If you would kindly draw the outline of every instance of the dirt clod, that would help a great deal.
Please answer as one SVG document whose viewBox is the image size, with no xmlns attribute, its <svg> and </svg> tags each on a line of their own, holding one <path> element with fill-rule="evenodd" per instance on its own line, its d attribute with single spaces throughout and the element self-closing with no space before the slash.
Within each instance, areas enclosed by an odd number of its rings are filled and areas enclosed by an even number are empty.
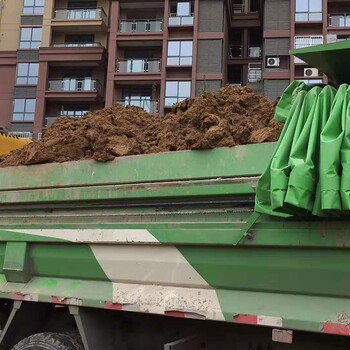
<svg viewBox="0 0 350 350">
<path fill-rule="evenodd" d="M 276 141 L 281 133 L 282 125 L 273 120 L 275 104 L 266 97 L 256 95 L 251 89 L 244 87 L 224 87 L 217 93 L 207 93 L 200 97 L 183 101 L 175 105 L 170 113 L 165 116 L 150 115 L 140 108 L 134 107 L 123 107 L 119 105 L 89 113 L 82 118 L 61 117 L 48 129 L 41 140 L 32 143 L 1 158 L 0 167 L 71 161 L 85 159 L 93 159 L 97 161 L 109 161 L 120 156 L 154 153 L 172 151 L 209 149 L 219 147 L 230 147 L 242 144 Z"/>
</svg>

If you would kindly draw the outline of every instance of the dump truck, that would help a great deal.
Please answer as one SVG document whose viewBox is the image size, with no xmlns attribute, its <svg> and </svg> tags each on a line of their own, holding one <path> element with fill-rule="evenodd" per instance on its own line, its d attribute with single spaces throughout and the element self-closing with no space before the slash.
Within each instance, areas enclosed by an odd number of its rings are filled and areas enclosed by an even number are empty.
<svg viewBox="0 0 350 350">
<path fill-rule="evenodd" d="M 89 160 L 4 168 L 0 169 L 0 343 L 3 349 L 95 350 L 158 349 L 172 350 L 223 349 L 238 350 L 350 349 L 350 333 L 350 238 L 348 208 L 347 147 L 347 119 L 348 88 L 330 68 L 334 69 L 334 52 L 340 50 L 349 56 L 349 43 L 337 43 L 316 48 L 302 49 L 294 54 L 326 72 L 339 89 L 293 83 L 277 105 L 276 116 L 286 123 L 278 143 L 254 144 L 200 151 L 184 151 L 124 157 L 104 163 Z"/>
</svg>

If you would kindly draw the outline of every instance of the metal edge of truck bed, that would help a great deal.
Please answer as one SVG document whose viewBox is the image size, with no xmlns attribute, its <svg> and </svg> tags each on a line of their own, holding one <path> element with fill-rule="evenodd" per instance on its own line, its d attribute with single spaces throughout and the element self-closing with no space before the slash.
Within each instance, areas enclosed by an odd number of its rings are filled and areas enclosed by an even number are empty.
<svg viewBox="0 0 350 350">
<path fill-rule="evenodd" d="M 132 156 L 118 158 L 111 162 L 101 163 L 91 160 L 4 168 L 0 168 L 0 191 L 7 191 L 15 189 L 52 188 L 65 187 L 93 186 L 116 184 L 144 183 L 183 180 L 210 179 L 230 177 L 259 176 L 265 169 L 275 147 L 275 143 L 267 143 L 265 144 L 255 144 L 209 150 L 172 152 L 155 154 Z"/>
</svg>

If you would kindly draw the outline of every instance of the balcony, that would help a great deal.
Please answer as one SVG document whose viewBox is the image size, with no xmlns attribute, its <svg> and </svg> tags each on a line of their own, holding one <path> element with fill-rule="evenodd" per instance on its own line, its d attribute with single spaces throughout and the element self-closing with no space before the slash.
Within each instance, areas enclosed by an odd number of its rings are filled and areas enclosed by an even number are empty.
<svg viewBox="0 0 350 350">
<path fill-rule="evenodd" d="M 231 8 L 231 27 L 243 28 L 244 27 L 257 27 L 261 26 L 262 22 L 261 13 L 258 11 L 262 11 L 258 1 L 253 2 L 241 3 L 232 3 L 234 1 L 231 1 L 232 7 Z"/>
<path fill-rule="evenodd" d="M 129 59 L 127 60 L 119 60 L 118 59 L 116 67 L 117 65 L 116 71 L 119 73 L 156 73 L 161 71 L 161 59 Z"/>
<path fill-rule="evenodd" d="M 90 9 L 82 8 L 76 8 L 72 9 L 55 9 L 51 25 L 57 30 L 62 27 L 65 28 L 61 30 L 85 31 L 89 29 L 93 26 L 95 30 L 106 30 L 108 21 L 107 16 L 103 8 Z"/>
<path fill-rule="evenodd" d="M 9 135 L 21 138 L 30 139 L 30 141 L 33 137 L 33 134 L 30 132 L 22 132 L 16 131 L 12 131 L 8 133 L 10 134 Z"/>
<path fill-rule="evenodd" d="M 63 48 L 84 48 L 89 47 L 87 48 L 94 47 L 103 47 L 101 43 L 97 42 L 91 42 L 93 43 L 85 42 L 75 42 L 73 43 L 65 42 L 63 43 L 54 43 L 53 42 L 52 47 Z"/>
<path fill-rule="evenodd" d="M 329 19 L 328 26 L 334 28 L 349 28 L 350 26 L 350 14 L 344 13 L 340 14 L 329 14 L 328 19 Z"/>
<path fill-rule="evenodd" d="M 66 100 L 72 100 L 76 101 L 77 98 L 80 101 L 94 101 L 99 98 L 103 97 L 103 88 L 101 84 L 98 80 L 89 78 L 65 78 L 61 79 L 51 79 L 48 81 L 48 85 L 46 93 L 46 97 L 55 100 L 65 99 Z"/>
<path fill-rule="evenodd" d="M 45 127 L 51 127 L 54 122 L 59 118 L 63 117 L 78 118 L 82 118 L 85 114 L 89 112 L 90 111 L 75 111 L 75 113 L 71 113 L 70 111 L 66 111 L 62 110 L 63 111 L 59 111 L 57 114 L 47 115 L 45 118 Z"/>
<path fill-rule="evenodd" d="M 168 26 L 193 26 L 194 24 L 194 17 L 193 12 L 191 15 L 187 16 L 179 16 L 175 13 L 170 13 L 169 22 Z"/>
<path fill-rule="evenodd" d="M 39 52 L 40 56 L 40 61 L 58 63 L 63 66 L 66 65 L 72 66 L 76 65 L 80 65 L 84 62 L 87 62 L 90 67 L 98 66 L 102 66 L 107 64 L 107 53 L 105 48 L 100 43 L 96 42 L 87 43 L 87 42 L 55 42 L 49 47 L 44 47 L 40 48 Z"/>
<path fill-rule="evenodd" d="M 252 8 L 247 4 L 242 3 L 240 4 L 234 4 L 236 3 L 232 4 L 232 11 L 234 15 L 242 15 L 252 13 L 257 13 L 258 11 Z"/>
<path fill-rule="evenodd" d="M 227 86 L 235 86 L 242 87 L 242 85 L 243 85 L 241 81 L 229 81 L 227 84 Z"/>
<path fill-rule="evenodd" d="M 313 35 L 309 36 L 295 36 L 294 39 L 294 46 L 297 50 L 299 48 L 304 48 L 323 44 L 323 36 L 321 35 Z M 304 61 L 296 57 L 294 57 L 294 63 L 305 63 Z"/>
<path fill-rule="evenodd" d="M 233 59 L 234 58 L 239 58 L 243 56 L 243 46 L 239 45 L 230 45 L 229 48 L 229 58 Z"/>
<path fill-rule="evenodd" d="M 139 97 L 141 98 L 133 98 L 121 100 L 117 100 L 113 102 L 123 105 L 125 107 L 130 106 L 139 107 L 143 109 L 147 112 L 153 114 L 159 113 L 159 101 L 153 100 L 149 98 Z"/>
<path fill-rule="evenodd" d="M 238 59 L 257 58 L 261 58 L 262 56 L 262 46 L 258 45 L 254 45 L 248 46 L 247 50 L 248 54 L 246 54 L 246 53 L 243 46 L 239 45 L 230 45 L 229 50 L 229 58 L 231 59 L 235 59 L 240 58 Z"/>
<path fill-rule="evenodd" d="M 134 20 L 121 20 L 119 29 L 120 33 L 159 33 L 163 32 L 163 20 L 159 19 L 146 19 L 144 20 L 140 19 Z"/>
</svg>

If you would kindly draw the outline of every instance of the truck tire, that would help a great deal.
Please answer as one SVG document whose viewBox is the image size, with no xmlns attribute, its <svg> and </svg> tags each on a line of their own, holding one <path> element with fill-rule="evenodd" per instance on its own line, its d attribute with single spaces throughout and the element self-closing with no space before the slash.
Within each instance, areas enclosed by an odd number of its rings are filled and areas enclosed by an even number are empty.
<svg viewBox="0 0 350 350">
<path fill-rule="evenodd" d="M 82 343 L 79 336 L 74 336 L 66 334 L 52 333 L 40 333 L 28 337 L 22 340 L 13 347 L 12 350 L 84 350 Z"/>
</svg>

